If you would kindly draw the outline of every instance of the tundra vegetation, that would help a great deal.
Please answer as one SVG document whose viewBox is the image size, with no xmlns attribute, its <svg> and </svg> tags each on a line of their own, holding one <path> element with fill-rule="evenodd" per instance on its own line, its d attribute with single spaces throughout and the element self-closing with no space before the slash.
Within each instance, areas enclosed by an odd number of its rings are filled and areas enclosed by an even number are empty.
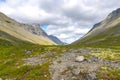
<svg viewBox="0 0 120 80">
<path fill-rule="evenodd" d="M 66 61 L 59 59 L 61 58 L 65 59 L 62 57 L 63 55 L 68 53 L 69 54 L 65 56 L 69 56 L 71 54 L 81 55 L 85 57 L 86 60 L 85 61 L 81 62 L 75 62 L 78 63 L 84 63 L 81 65 L 75 65 L 77 66 L 71 67 L 69 67 L 65 69 L 63 69 L 64 71 L 59 74 L 63 75 L 62 74 L 68 75 L 66 74 L 75 70 L 73 69 L 76 69 L 79 71 L 80 68 L 84 70 L 79 72 L 78 73 L 78 74 L 76 73 L 77 76 L 83 76 L 89 73 L 89 71 L 85 70 L 84 62 L 87 64 L 87 62 L 91 63 L 92 62 L 99 63 L 99 60 L 101 60 L 101 65 L 99 65 L 95 71 L 97 80 L 98 79 L 105 80 L 120 80 L 120 52 L 119 47 L 117 48 L 98 48 L 92 47 L 94 48 L 88 47 L 83 47 L 71 45 L 61 46 L 51 46 L 37 45 L 26 42 L 22 42 L 21 40 L 21 44 L 13 44 L 9 41 L 0 39 L 0 78 L 4 80 L 4 79 L 17 80 L 31 80 L 29 79 L 35 80 L 39 80 L 37 79 L 44 80 L 49 80 L 53 77 L 51 73 L 50 67 L 55 64 L 55 59 L 57 63 L 58 64 L 62 64 L 60 65 L 64 66 L 63 62 L 65 62 Z M 28 58 L 33 59 L 33 62 L 29 60 L 27 61 Z M 71 80 L 79 80 L 79 78 L 74 78 Z M 94 66 L 92 64 L 88 66 Z M 37 56 L 38 58 L 38 63 L 37 60 Z M 42 58 L 40 61 L 39 58 Z M 115 65 L 115 66 L 112 65 L 116 64 Z M 105 61 L 106 63 L 103 62 Z M 78 66 L 79 66 L 79 69 L 78 68 Z M 93 62 L 92 60 L 93 58 Z M 67 78 L 65 79 L 67 80 Z M 97 59 L 94 59 L 95 58 Z M 72 66 L 72 63 L 71 64 Z M 105 64 L 102 64 L 103 63 Z"/>
</svg>

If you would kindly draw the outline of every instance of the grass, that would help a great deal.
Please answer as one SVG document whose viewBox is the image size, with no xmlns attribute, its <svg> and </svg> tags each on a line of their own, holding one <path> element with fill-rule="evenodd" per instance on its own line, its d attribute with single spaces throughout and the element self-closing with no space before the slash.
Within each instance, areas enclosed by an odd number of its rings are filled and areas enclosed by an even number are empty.
<svg viewBox="0 0 120 80">
<path fill-rule="evenodd" d="M 50 74 L 48 68 L 50 64 L 50 62 L 46 62 L 46 63 L 41 66 L 42 65 L 38 65 L 33 68 L 29 73 L 29 74 L 26 79 L 27 80 L 34 79 L 35 80 L 39 79 L 44 80 L 50 80 Z"/>
<path fill-rule="evenodd" d="M 120 80 L 120 76 L 119 78 L 120 74 L 120 70 L 116 69 L 110 69 L 104 66 L 105 67 L 100 67 L 99 70 L 101 71 L 97 72 L 97 75 L 98 79 L 103 80 Z"/>
<path fill-rule="evenodd" d="M 12 38 L 11 40 L 6 40 L 0 39 L 0 78 L 5 79 L 12 79 L 25 80 L 29 80 L 31 79 L 36 80 L 40 79 L 41 80 L 50 80 L 51 77 L 50 76 L 49 69 L 48 71 L 50 64 L 51 66 L 51 62 L 47 62 L 44 64 L 40 65 L 38 64 L 33 66 L 31 65 L 25 65 L 25 64 L 22 60 L 22 59 L 31 57 L 32 56 L 38 56 L 47 52 L 55 52 L 55 55 L 49 55 L 44 57 L 49 59 L 51 58 L 55 58 L 55 56 L 59 56 L 64 53 L 70 51 L 70 49 L 74 49 L 85 48 L 87 47 L 81 47 L 78 45 L 57 46 L 53 45 L 55 46 L 36 45 L 28 42 L 21 41 L 16 39 L 16 40 L 11 42 Z M 91 48 L 92 51 L 90 52 L 93 54 L 89 55 L 85 55 L 84 54 L 85 58 L 89 59 L 91 55 L 93 55 L 102 59 L 113 61 L 120 60 L 119 54 L 120 52 L 120 50 L 118 49 L 97 48 Z M 118 78 L 118 80 L 119 80 L 118 75 L 119 77 L 119 70 L 112 69 L 114 70 L 110 71 L 112 70 L 105 71 L 101 73 L 98 73 L 98 77 L 101 79 L 104 79 L 104 76 L 101 74 L 106 74 L 110 76 L 114 79 L 114 78 Z M 28 53 L 27 55 L 26 51 L 30 51 L 29 55 Z M 95 50 L 96 49 L 98 50 Z"/>
<path fill-rule="evenodd" d="M 120 61 L 120 50 L 115 49 L 111 49 L 99 48 L 100 49 L 96 48 L 98 49 L 94 49 L 91 51 L 91 55 L 98 57 L 100 59 L 111 62 L 115 62 L 119 63 Z M 113 67 L 109 64 L 105 64 L 105 65 L 100 66 L 98 69 L 97 75 L 98 79 L 103 80 L 120 80 L 120 76 L 119 78 L 120 74 L 120 69 L 115 69 L 117 68 Z"/>
<path fill-rule="evenodd" d="M 120 51 L 119 50 L 107 49 L 97 49 L 97 51 L 94 51 L 94 49 L 91 53 L 92 55 L 105 60 L 114 61 L 120 61 Z"/>
<path fill-rule="evenodd" d="M 82 39 L 79 43 L 79 41 L 73 44 L 77 45 L 76 44 L 80 46 L 86 47 L 101 48 L 116 48 L 116 47 L 120 49 L 120 34 L 119 33 L 120 27 L 119 23 L 118 25 L 117 25 L 113 27 L 111 27 L 107 29 L 103 32 L 98 34 L 95 36 L 88 39 L 86 38 Z"/>
<path fill-rule="evenodd" d="M 29 65 L 23 65 L 25 64 L 22 60 L 22 59 L 27 58 L 29 58 L 31 56 L 38 56 L 44 53 L 49 52 L 56 52 L 56 55 L 54 56 L 46 56 L 46 58 L 54 58 L 55 56 L 59 56 L 60 54 L 64 54 L 62 53 L 69 51 L 72 47 L 72 49 L 76 49 L 80 47 L 79 46 L 74 47 L 70 46 L 71 47 L 65 46 L 42 46 L 31 44 L 25 43 L 27 44 L 19 45 L 21 46 L 10 45 L 0 46 L 0 78 L 7 79 L 11 79 L 28 80 L 32 79 L 35 80 L 39 80 L 37 79 L 44 80 L 50 80 L 51 77 L 50 76 L 49 70 L 48 70 L 51 63 L 52 62 L 46 62 L 45 64 L 41 65 L 37 64 L 39 65 L 33 65 L 35 66 Z M 92 53 L 91 55 L 93 55 L 102 59 L 113 61 L 113 60 L 117 61 L 115 60 L 120 60 L 119 53 L 120 51 L 118 50 L 107 49 L 103 49 L 97 48 L 97 50 L 92 49 L 91 53 Z M 101 79 L 105 80 L 106 76 L 101 75 L 103 74 L 107 74 L 106 75 L 111 77 L 113 79 L 115 78 L 119 80 L 119 71 L 113 69 L 113 71 L 107 70 L 109 71 L 103 70 L 105 71 L 101 73 L 98 73 L 98 77 Z M 29 54 L 25 54 L 25 50 L 33 51 Z M 84 56 L 87 57 L 89 60 L 90 55 L 86 56 L 88 55 Z"/>
<path fill-rule="evenodd" d="M 39 65 L 40 64 L 36 65 L 32 66 L 33 65 L 25 65 L 25 64 L 22 60 L 22 59 L 31 57 L 32 56 L 38 56 L 44 53 L 49 52 L 53 52 L 58 53 L 54 56 L 46 56 L 46 58 L 55 58 L 53 57 L 58 56 L 63 52 L 69 49 L 63 46 L 52 46 L 38 45 L 27 42 L 21 41 L 17 41 L 15 42 L 19 44 L 15 44 L 7 40 L 0 39 L 1 43 L 0 41 L 0 78 L 5 79 L 13 79 L 24 80 L 28 80 L 32 79 L 36 80 L 40 79 L 41 80 L 50 80 L 50 76 L 48 68 L 51 63 L 52 62 L 46 62 L 45 64 Z M 26 51 L 30 51 L 32 53 L 28 54 L 26 53 Z"/>
</svg>

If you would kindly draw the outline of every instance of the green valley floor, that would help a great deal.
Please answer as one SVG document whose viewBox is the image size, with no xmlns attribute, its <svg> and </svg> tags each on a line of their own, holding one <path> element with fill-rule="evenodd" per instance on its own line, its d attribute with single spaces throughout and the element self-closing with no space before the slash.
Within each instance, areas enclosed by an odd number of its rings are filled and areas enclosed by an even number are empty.
<svg viewBox="0 0 120 80">
<path fill-rule="evenodd" d="M 8 44 L 4 45 L 5 44 L 0 44 L 0 80 L 120 80 L 120 50 L 115 48 L 116 49 L 106 48 L 94 48 L 86 47 L 88 48 L 76 46 L 43 46 L 31 44 L 13 45 Z M 84 58 L 81 61 L 76 59 L 78 56 L 82 56 Z"/>
</svg>

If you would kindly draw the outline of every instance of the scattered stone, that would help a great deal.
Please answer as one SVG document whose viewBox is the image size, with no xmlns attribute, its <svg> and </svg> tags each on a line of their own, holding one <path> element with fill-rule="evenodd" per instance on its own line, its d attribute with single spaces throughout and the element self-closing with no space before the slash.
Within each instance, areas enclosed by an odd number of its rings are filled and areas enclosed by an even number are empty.
<svg viewBox="0 0 120 80">
<path fill-rule="evenodd" d="M 4 79 L 7 80 L 17 80 L 15 79 Z"/>
<path fill-rule="evenodd" d="M 79 75 L 80 71 L 80 69 L 73 69 L 72 72 L 74 75 Z"/>
<path fill-rule="evenodd" d="M 44 75 L 44 77 L 47 77 L 47 75 Z"/>
<path fill-rule="evenodd" d="M 91 80 L 98 80 L 96 76 L 96 73 L 94 72 L 92 73 L 87 74 L 91 77 Z"/>
<path fill-rule="evenodd" d="M 84 56 L 77 56 L 75 60 L 77 62 L 81 62 L 85 60 Z"/>
<path fill-rule="evenodd" d="M 54 66 L 55 64 L 59 64 L 55 61 L 53 61 Z"/>
<path fill-rule="evenodd" d="M 34 51 L 27 50 L 25 50 L 25 54 L 30 54 Z"/>
<path fill-rule="evenodd" d="M 77 80 L 77 77 L 73 76 L 72 79 L 73 80 Z"/>
<path fill-rule="evenodd" d="M 97 57 L 93 56 L 91 57 L 91 61 L 96 62 L 99 60 Z"/>
<path fill-rule="evenodd" d="M 52 52 L 47 52 L 38 56 L 33 56 L 29 58 L 25 59 L 23 59 L 24 63 L 25 61 L 27 65 L 35 65 L 39 64 L 41 65 L 45 63 L 46 62 L 50 61 L 52 63 L 49 67 L 50 77 L 51 75 L 51 80 L 98 80 L 97 77 L 97 73 L 95 72 L 99 71 L 98 68 L 102 65 L 110 64 L 111 65 L 107 67 L 112 70 L 115 65 L 115 69 L 120 69 L 120 64 L 117 62 L 106 61 L 102 59 L 100 59 L 100 58 L 89 54 L 88 52 L 91 52 L 87 49 L 88 50 L 83 49 L 79 49 L 77 50 L 71 49 L 71 51 L 63 53 L 59 56 L 56 56 L 56 53 Z M 88 58 L 84 56 L 89 55 L 89 58 Z M 47 78 L 48 76 L 46 75 L 42 75 Z"/>
<path fill-rule="evenodd" d="M 85 49 L 81 49 L 80 52 L 84 54 L 88 54 L 89 52 L 89 50 Z"/>
<path fill-rule="evenodd" d="M 60 80 L 65 80 L 63 78 Z"/>
</svg>

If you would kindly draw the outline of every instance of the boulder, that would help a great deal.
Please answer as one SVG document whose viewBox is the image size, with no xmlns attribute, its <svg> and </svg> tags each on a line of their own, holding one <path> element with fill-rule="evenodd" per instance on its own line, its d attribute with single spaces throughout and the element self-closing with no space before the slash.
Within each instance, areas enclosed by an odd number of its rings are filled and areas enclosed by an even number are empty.
<svg viewBox="0 0 120 80">
<path fill-rule="evenodd" d="M 77 62 L 81 62 L 85 60 L 84 56 L 77 56 L 75 60 Z"/>
</svg>

